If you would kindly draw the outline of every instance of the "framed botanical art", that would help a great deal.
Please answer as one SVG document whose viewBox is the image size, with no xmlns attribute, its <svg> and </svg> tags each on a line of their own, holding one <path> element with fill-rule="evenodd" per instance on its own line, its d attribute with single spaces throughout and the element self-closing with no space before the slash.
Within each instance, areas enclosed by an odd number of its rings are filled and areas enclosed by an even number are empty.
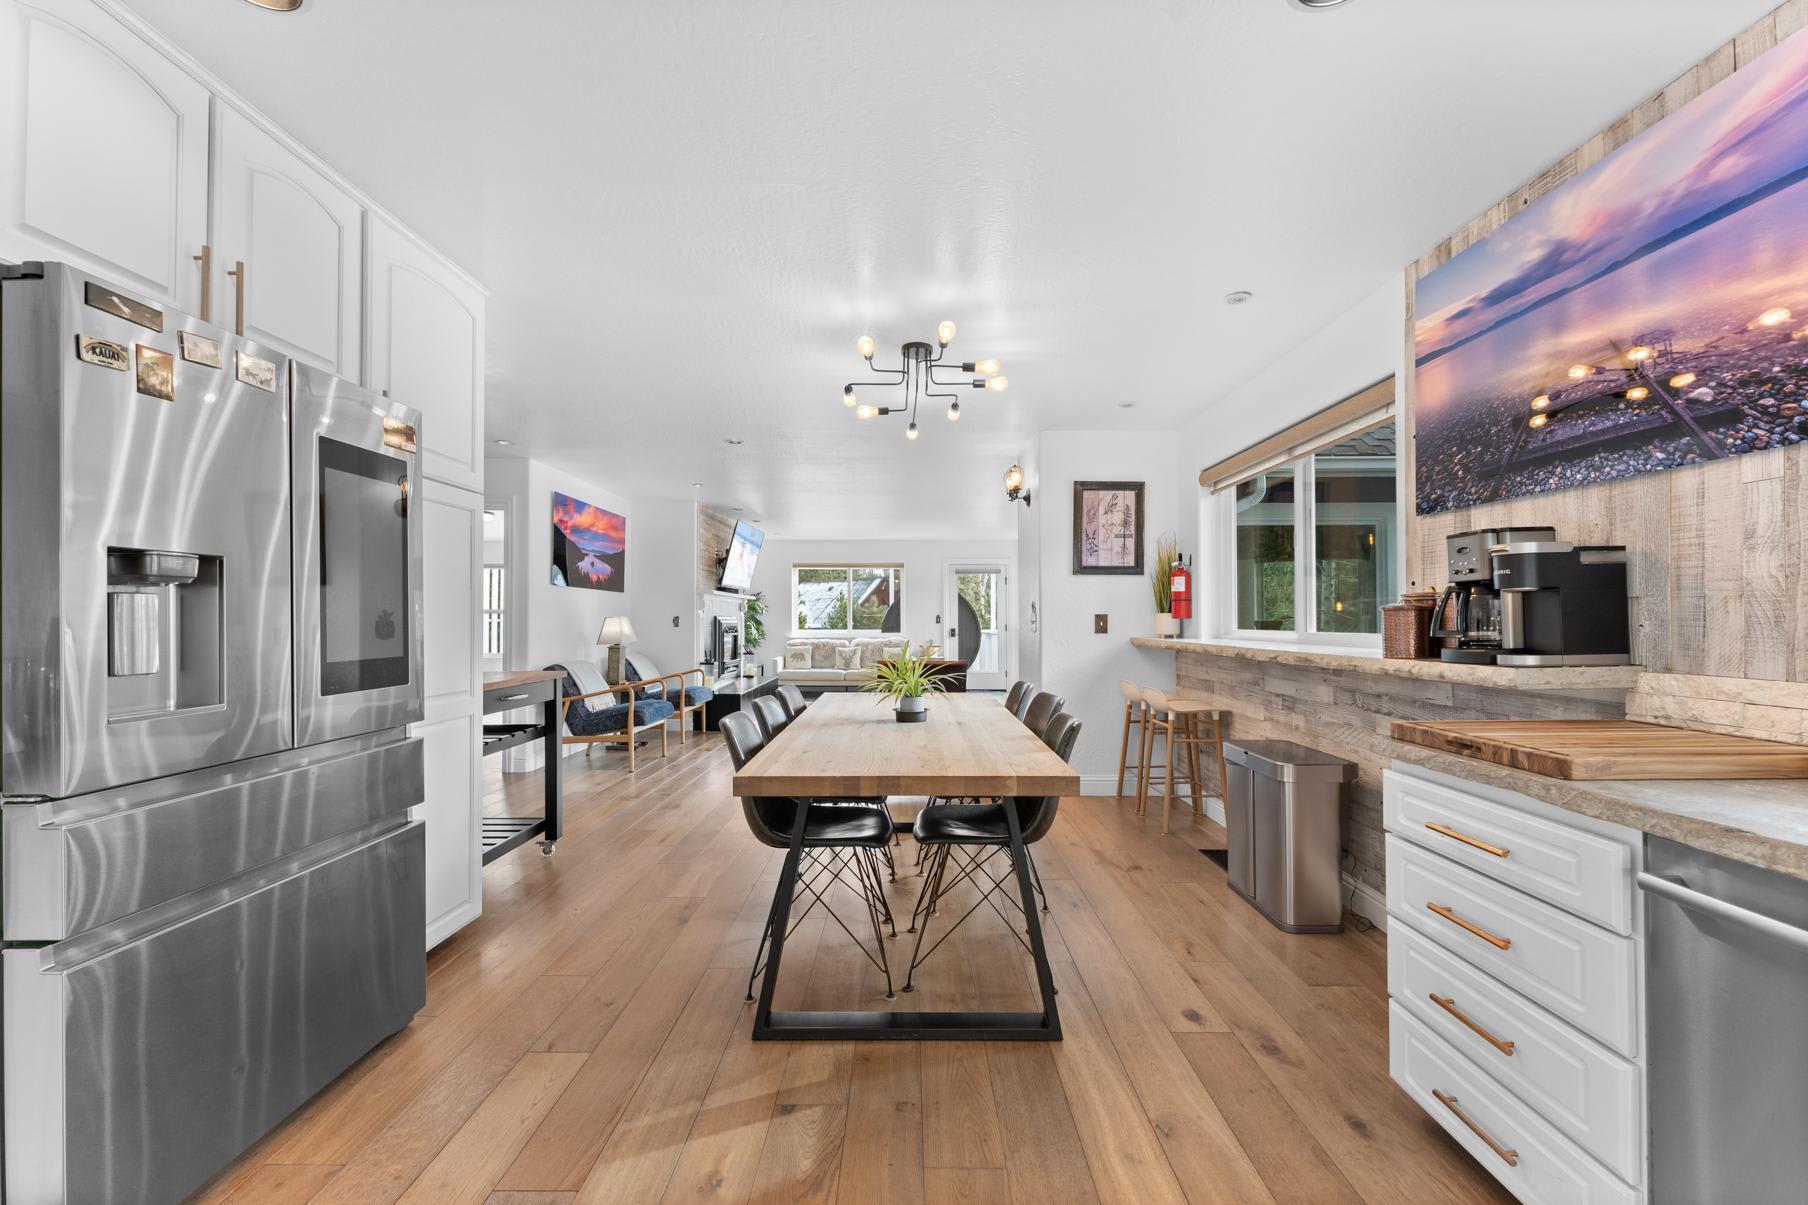
<svg viewBox="0 0 1808 1205">
<path fill-rule="evenodd" d="M 1144 569 L 1145 482 L 1074 482 L 1072 573 L 1078 575 L 1111 575 L 1142 576 Z"/>
</svg>

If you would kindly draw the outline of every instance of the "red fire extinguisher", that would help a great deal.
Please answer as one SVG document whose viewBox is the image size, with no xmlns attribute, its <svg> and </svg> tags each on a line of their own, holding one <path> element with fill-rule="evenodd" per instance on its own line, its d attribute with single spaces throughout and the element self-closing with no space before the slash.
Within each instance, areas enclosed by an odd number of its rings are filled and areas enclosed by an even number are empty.
<svg viewBox="0 0 1808 1205">
<path fill-rule="evenodd" d="M 1178 622 L 1191 618 L 1192 600 L 1192 577 L 1185 558 L 1183 558 L 1172 567 L 1170 589 L 1171 614 Z"/>
</svg>

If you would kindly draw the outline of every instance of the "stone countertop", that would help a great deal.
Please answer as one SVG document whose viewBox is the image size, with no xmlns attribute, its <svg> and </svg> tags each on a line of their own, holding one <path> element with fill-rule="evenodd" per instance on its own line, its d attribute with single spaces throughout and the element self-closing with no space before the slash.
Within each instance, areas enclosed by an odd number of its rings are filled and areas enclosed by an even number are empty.
<svg viewBox="0 0 1808 1205">
<path fill-rule="evenodd" d="M 1808 880 L 1808 780 L 1563 780 L 1393 740 L 1396 758 L 1453 776 L 1529 796 L 1567 811 L 1618 824 L 1751 865 Z"/>
<path fill-rule="evenodd" d="M 1319 647 L 1137 636 L 1130 639 L 1134 647 L 1175 652 L 1189 651 L 1244 660 L 1313 667 L 1329 671 L 1348 671 L 1526 691 L 1631 690 L 1644 670 L 1638 666 L 1527 668 L 1454 663 L 1437 660 L 1388 659 L 1365 651 Z"/>
</svg>

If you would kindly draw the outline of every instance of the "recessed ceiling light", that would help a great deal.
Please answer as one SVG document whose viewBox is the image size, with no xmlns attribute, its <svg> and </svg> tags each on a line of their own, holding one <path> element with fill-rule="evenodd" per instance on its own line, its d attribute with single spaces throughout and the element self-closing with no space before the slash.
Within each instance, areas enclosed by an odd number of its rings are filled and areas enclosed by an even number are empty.
<svg viewBox="0 0 1808 1205">
<path fill-rule="evenodd" d="M 304 0 L 248 0 L 248 2 L 259 8 L 276 12 L 293 12 L 302 7 Z"/>
<path fill-rule="evenodd" d="M 726 438 L 725 443 L 732 446 L 740 446 L 745 442 L 741 439 L 735 438 Z"/>
<path fill-rule="evenodd" d="M 513 441 L 499 438 L 493 441 L 496 446 L 501 446 L 503 447 L 512 446 Z"/>
<path fill-rule="evenodd" d="M 1127 409 L 1134 408 L 1138 404 L 1134 401 L 1124 401 L 1117 403 L 1118 408 L 1123 409 Z"/>
<path fill-rule="evenodd" d="M 1321 10 L 1335 7 L 1345 2 L 1345 0 L 1289 0 L 1290 4 L 1295 8 L 1308 11 Z"/>
<path fill-rule="evenodd" d="M 1253 294 L 1246 290 L 1238 290 L 1226 294 L 1223 300 L 1226 304 L 1234 306 L 1245 304 L 1253 299 Z"/>
<path fill-rule="evenodd" d="M 691 482 L 691 488 L 696 489 L 700 489 L 704 487 L 704 483 L 700 482 Z"/>
</svg>

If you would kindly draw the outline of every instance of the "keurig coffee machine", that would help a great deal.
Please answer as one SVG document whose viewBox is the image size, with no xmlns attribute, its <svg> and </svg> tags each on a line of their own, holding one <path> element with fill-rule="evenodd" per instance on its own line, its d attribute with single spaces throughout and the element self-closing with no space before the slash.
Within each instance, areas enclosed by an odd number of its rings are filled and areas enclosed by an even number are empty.
<svg viewBox="0 0 1808 1205">
<path fill-rule="evenodd" d="M 1524 667 L 1617 665 L 1630 663 L 1626 548 L 1622 546 L 1579 546 L 1551 540 L 1506 540 L 1491 549 L 1492 579 L 1500 600 L 1500 643 L 1497 664 Z"/>
<path fill-rule="evenodd" d="M 1491 566 L 1489 550 L 1498 545 L 1555 541 L 1555 529 L 1548 527 L 1511 527 L 1455 533 L 1446 538 L 1447 564 L 1450 582 L 1440 595 L 1434 613 L 1433 638 L 1455 639 L 1455 645 L 1443 648 L 1439 654 L 1444 661 L 1479 664 L 1494 664 L 1502 648 L 1502 609 Z"/>
</svg>

